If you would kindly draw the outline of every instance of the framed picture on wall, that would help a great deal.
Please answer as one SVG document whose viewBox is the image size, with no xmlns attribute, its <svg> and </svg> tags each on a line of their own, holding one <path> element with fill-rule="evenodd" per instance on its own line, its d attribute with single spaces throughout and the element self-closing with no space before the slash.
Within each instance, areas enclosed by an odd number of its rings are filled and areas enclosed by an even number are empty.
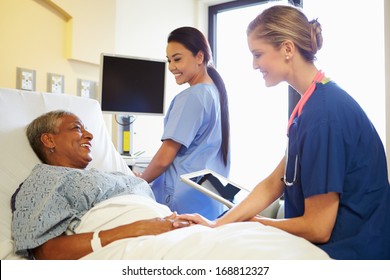
<svg viewBox="0 0 390 280">
<path fill-rule="evenodd" d="M 51 93 L 64 93 L 64 76 L 62 75 L 52 73 L 48 73 L 47 76 L 47 91 Z"/>
<path fill-rule="evenodd" d="M 94 81 L 82 79 L 78 79 L 77 82 L 77 92 L 79 96 L 96 99 L 96 89 L 97 83 Z"/>
<path fill-rule="evenodd" d="M 18 67 L 17 68 L 17 80 L 16 78 L 17 83 L 16 88 L 18 89 L 30 91 L 35 91 L 36 85 L 36 72 L 35 70 Z"/>
</svg>

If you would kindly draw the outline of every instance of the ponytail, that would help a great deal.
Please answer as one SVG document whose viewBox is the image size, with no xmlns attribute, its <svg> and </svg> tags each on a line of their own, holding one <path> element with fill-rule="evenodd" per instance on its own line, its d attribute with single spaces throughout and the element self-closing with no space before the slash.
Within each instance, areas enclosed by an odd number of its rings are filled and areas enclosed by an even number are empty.
<svg viewBox="0 0 390 280">
<path fill-rule="evenodd" d="M 210 65 L 206 68 L 209 75 L 218 89 L 219 95 L 221 115 L 222 142 L 221 146 L 222 150 L 223 161 L 226 167 L 228 160 L 229 147 L 230 137 L 230 126 L 229 117 L 228 98 L 226 88 L 223 79 L 217 71 L 213 66 Z"/>
</svg>

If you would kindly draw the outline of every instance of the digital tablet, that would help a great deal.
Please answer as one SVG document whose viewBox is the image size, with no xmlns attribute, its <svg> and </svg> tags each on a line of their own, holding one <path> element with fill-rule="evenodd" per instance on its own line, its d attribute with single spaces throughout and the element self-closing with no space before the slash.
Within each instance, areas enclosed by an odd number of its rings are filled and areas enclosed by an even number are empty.
<svg viewBox="0 0 390 280">
<path fill-rule="evenodd" d="M 198 171 L 181 175 L 180 177 L 182 181 L 194 188 L 213 198 L 227 206 L 229 208 L 231 208 L 239 201 L 249 193 L 249 191 L 243 187 L 233 182 L 221 175 L 211 170 L 206 169 Z"/>
</svg>

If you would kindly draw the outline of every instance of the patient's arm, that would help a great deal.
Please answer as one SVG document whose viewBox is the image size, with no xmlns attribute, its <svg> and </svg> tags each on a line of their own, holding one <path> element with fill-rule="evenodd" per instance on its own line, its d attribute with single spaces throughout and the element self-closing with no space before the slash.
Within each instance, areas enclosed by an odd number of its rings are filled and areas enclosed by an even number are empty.
<svg viewBox="0 0 390 280">
<path fill-rule="evenodd" d="M 61 259 L 65 260 L 78 259 L 92 252 L 91 241 L 93 236 L 93 232 L 83 233 L 71 235 L 62 235 L 50 240 L 33 250 L 34 257 L 37 259 Z M 157 235 L 175 229 L 173 226 L 175 216 L 175 212 L 172 216 L 161 218 L 156 218 L 138 221 L 133 223 L 120 226 L 107 230 L 101 231 L 99 235 L 103 247 L 117 240 L 133 237 L 148 235 Z M 187 224 L 182 222 L 181 227 L 185 226 Z"/>
</svg>

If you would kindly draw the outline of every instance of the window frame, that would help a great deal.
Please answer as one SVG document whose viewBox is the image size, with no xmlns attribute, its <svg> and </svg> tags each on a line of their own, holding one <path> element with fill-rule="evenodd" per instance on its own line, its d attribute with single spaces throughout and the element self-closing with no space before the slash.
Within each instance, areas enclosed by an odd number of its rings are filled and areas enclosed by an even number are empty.
<svg viewBox="0 0 390 280">
<path fill-rule="evenodd" d="M 216 40 L 217 34 L 217 17 L 218 13 L 224 12 L 230 10 L 243 8 L 255 5 L 269 2 L 269 0 L 237 0 L 214 5 L 210 5 L 208 8 L 208 39 L 210 46 L 212 54 L 213 52 L 214 63 L 217 67 L 217 44 Z M 288 111 L 287 118 L 289 118 L 301 96 L 290 86 L 288 88 Z M 302 7 L 303 0 L 290 0 L 294 5 Z"/>
</svg>

